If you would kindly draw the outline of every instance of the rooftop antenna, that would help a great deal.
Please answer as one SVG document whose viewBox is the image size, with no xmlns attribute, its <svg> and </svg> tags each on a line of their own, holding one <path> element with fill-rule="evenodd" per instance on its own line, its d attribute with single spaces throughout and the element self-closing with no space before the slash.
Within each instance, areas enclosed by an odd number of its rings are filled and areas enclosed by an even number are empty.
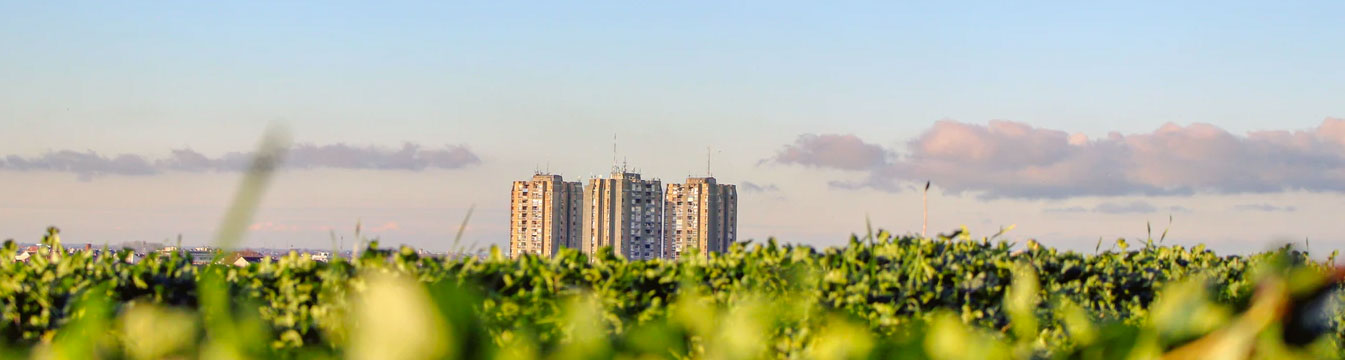
<svg viewBox="0 0 1345 360">
<path fill-rule="evenodd" d="M 711 166 L 711 154 L 712 154 L 710 146 L 707 146 L 707 159 L 706 168 L 707 172 L 706 173 L 707 177 L 712 177 Z"/>
<path fill-rule="evenodd" d="M 923 238 L 927 238 L 928 212 L 928 198 L 927 194 L 931 184 L 928 180 L 922 194 L 923 210 L 923 221 L 921 237 Z"/>
<path fill-rule="evenodd" d="M 613 160 L 612 165 L 613 171 L 614 173 L 617 169 L 617 133 L 614 132 L 613 137 Z"/>
</svg>

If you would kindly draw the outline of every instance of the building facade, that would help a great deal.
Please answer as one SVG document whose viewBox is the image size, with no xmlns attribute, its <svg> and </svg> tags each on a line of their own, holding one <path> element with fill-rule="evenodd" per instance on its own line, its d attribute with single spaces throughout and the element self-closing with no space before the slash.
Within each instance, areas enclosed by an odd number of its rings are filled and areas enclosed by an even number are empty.
<svg viewBox="0 0 1345 360">
<path fill-rule="evenodd" d="M 688 178 L 685 184 L 668 184 L 664 199 L 666 215 L 664 221 L 663 258 L 672 259 L 680 258 L 684 252 L 692 248 L 697 249 L 700 256 L 706 256 L 711 252 L 724 252 L 736 240 L 737 202 L 736 186 L 727 184 L 717 184 L 713 177 Z"/>
<path fill-rule="evenodd" d="M 622 171 L 614 171 L 610 178 L 591 179 L 585 189 L 583 219 L 582 248 L 585 253 L 594 254 L 600 247 L 609 246 L 619 255 L 631 260 L 646 260 L 662 257 L 663 228 L 661 224 L 663 216 L 662 188 L 659 180 L 642 180 L 639 174 Z"/>
<path fill-rule="evenodd" d="M 529 180 L 512 182 L 509 254 L 513 259 L 528 253 L 551 257 L 564 247 L 579 248 L 582 225 L 581 209 L 583 193 L 580 182 L 565 182 L 561 176 L 548 174 L 536 174 Z"/>
</svg>

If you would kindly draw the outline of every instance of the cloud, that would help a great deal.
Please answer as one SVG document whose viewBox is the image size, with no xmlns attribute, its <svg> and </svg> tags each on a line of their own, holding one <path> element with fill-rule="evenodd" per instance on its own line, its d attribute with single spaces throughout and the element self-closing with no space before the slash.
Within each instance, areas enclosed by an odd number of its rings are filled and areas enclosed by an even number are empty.
<svg viewBox="0 0 1345 360">
<path fill-rule="evenodd" d="M 38 156 L 28 157 L 9 155 L 0 160 L 0 170 L 19 171 L 52 171 L 76 173 L 82 181 L 105 175 L 152 175 L 170 171 L 188 172 L 238 171 L 247 168 L 254 156 L 250 153 L 232 152 L 213 158 L 190 149 L 173 149 L 167 157 L 154 159 L 139 155 L 127 154 L 112 156 L 101 155 L 91 150 L 80 152 L 69 150 L 52 151 Z M 338 169 L 407 170 L 416 171 L 430 168 L 449 169 L 461 168 L 481 163 L 479 157 L 465 146 L 445 146 L 441 148 L 428 149 L 414 143 L 405 143 L 399 149 L 374 146 L 355 146 L 340 143 L 328 145 L 301 144 L 293 146 L 284 158 L 284 167 L 294 169 L 333 168 Z"/>
<path fill-rule="evenodd" d="M 1241 211 L 1273 212 L 1293 212 L 1298 209 L 1294 206 L 1279 206 L 1264 203 L 1260 204 L 1242 204 L 1234 206 L 1232 210 Z"/>
<path fill-rule="evenodd" d="M 297 225 L 278 224 L 271 222 L 261 222 L 252 224 L 247 228 L 251 231 L 268 232 L 298 232 L 307 230 L 305 227 Z"/>
<path fill-rule="evenodd" d="M 761 185 L 757 184 L 747 181 L 742 181 L 739 186 L 744 192 L 752 192 L 756 193 L 767 192 L 778 192 L 779 190 L 778 186 L 774 184 L 769 184 Z"/>
<path fill-rule="evenodd" d="M 1105 202 L 1097 205 L 1091 208 L 1087 208 L 1080 206 L 1076 206 L 1060 208 L 1047 208 L 1042 211 L 1045 213 L 1055 213 L 1059 214 L 1074 213 L 1085 213 L 1089 212 L 1107 214 L 1147 214 L 1162 211 L 1177 213 L 1188 213 L 1192 211 L 1188 208 L 1180 206 L 1158 207 L 1145 201 L 1135 201 L 1127 203 Z"/>
<path fill-rule="evenodd" d="M 889 151 L 846 135 L 822 135 L 835 140 L 819 141 L 820 136 L 805 135 L 786 147 L 773 159 L 778 163 L 868 171 L 867 179 L 857 182 L 832 182 L 832 188 L 871 188 L 887 191 L 900 191 L 899 183 L 932 180 L 935 185 L 951 193 L 973 192 L 983 199 L 1006 198 L 1040 199 L 1085 196 L 1163 195 L 1188 195 L 1200 192 L 1228 194 L 1243 193 L 1269 193 L 1296 190 L 1345 193 L 1345 119 L 1326 118 L 1317 129 L 1266 131 L 1235 135 L 1210 124 L 1177 125 L 1167 124 L 1150 133 L 1124 134 L 1114 132 L 1097 139 L 1058 130 L 1039 128 L 1016 122 L 994 120 L 985 125 L 942 121 L 909 142 L 903 152 Z M 871 153 L 900 155 L 874 157 Z M 866 151 L 843 151 L 834 149 L 862 149 Z"/>
<path fill-rule="evenodd" d="M 805 134 L 799 136 L 793 144 L 787 145 L 773 157 L 762 161 L 761 163 L 773 162 L 783 164 L 797 164 L 811 167 L 832 168 L 847 170 L 866 170 L 886 163 L 887 151 L 881 146 L 866 143 L 854 135 L 839 135 L 825 134 L 819 135 Z"/>
<path fill-rule="evenodd" d="M 1042 211 L 1048 213 L 1084 213 L 1089 211 L 1089 209 L 1079 206 L 1072 206 L 1074 207 L 1056 208 L 1047 208 Z"/>
<path fill-rule="evenodd" d="M 1113 203 L 1109 202 L 1100 204 L 1092 209 L 1093 212 L 1108 214 L 1152 213 L 1157 212 L 1158 209 L 1153 205 L 1146 202 L 1138 201 L 1127 203 Z"/>
<path fill-rule="evenodd" d="M 396 231 L 400 229 L 400 224 L 394 221 L 390 221 L 380 225 L 366 228 L 367 231 L 376 232 Z"/>
<path fill-rule="evenodd" d="M 439 149 L 423 149 L 418 144 L 406 143 L 400 149 L 394 150 L 376 147 L 359 147 L 341 144 L 319 146 L 311 145 L 296 145 L 286 156 L 285 166 L 297 168 L 323 168 L 397 170 L 422 170 L 428 168 L 454 169 L 479 163 L 479 158 L 463 146 L 452 146 Z"/>
<path fill-rule="evenodd" d="M 80 179 L 87 180 L 99 175 L 147 175 L 158 172 L 153 164 L 140 156 L 125 154 L 109 157 L 98 154 L 90 150 L 83 152 L 68 150 L 60 150 L 46 153 L 40 156 L 25 158 L 14 155 L 6 156 L 0 163 L 0 169 L 23 171 L 52 171 L 69 172 L 77 174 Z"/>
<path fill-rule="evenodd" d="M 1189 213 L 1193 212 L 1193 210 L 1189 208 L 1182 206 L 1171 206 L 1166 208 L 1169 212 L 1174 213 Z"/>
</svg>

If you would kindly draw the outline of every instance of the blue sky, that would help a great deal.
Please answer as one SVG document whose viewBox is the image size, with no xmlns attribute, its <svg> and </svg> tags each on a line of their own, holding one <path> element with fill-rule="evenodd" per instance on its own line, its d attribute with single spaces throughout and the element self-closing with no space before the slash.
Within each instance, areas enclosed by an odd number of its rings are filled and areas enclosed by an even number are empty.
<svg viewBox="0 0 1345 360">
<path fill-rule="evenodd" d="M 572 179 L 599 175 L 610 166 L 611 135 L 617 132 L 623 157 L 666 182 L 702 172 L 704 147 L 716 147 L 721 180 L 778 185 L 779 193 L 744 198 L 744 235 L 825 245 L 861 228 L 864 214 L 887 218 L 897 230 L 912 230 L 910 209 L 892 210 L 892 203 L 909 203 L 909 193 L 829 188 L 831 181 L 860 181 L 864 174 L 769 160 L 803 134 L 849 134 L 898 154 L 942 120 L 981 125 L 999 119 L 1101 139 L 1109 133 L 1147 134 L 1166 124 L 1208 123 L 1239 137 L 1253 130 L 1314 130 L 1326 119 L 1345 117 L 1341 99 L 1345 91 L 1343 3 L 1161 2 L 1004 4 L 1000 3 L 691 3 L 590 2 L 582 5 L 517 2 L 464 3 L 234 2 L 218 4 L 5 2 L 0 8 L 0 155 L 30 158 L 59 150 L 166 157 L 171 149 L 188 148 L 213 157 L 251 149 L 269 123 L 284 123 L 298 142 L 399 148 L 406 141 L 429 148 L 466 145 L 481 162 L 459 168 L 389 171 L 348 169 L 298 170 L 283 175 L 258 223 L 345 227 L 361 219 L 400 225 L 385 236 L 432 248 L 470 203 L 482 210 L 476 234 L 481 243 L 502 243 L 506 182 L 546 166 Z M 964 224 L 994 231 L 999 225 L 1019 224 L 1020 235 L 1073 246 L 1087 238 L 1132 236 L 1160 211 L 1134 214 L 1046 211 L 1145 202 L 1157 208 L 1185 207 L 1189 239 L 1255 250 L 1282 238 L 1345 237 L 1345 230 L 1308 212 L 1340 210 L 1339 193 L 1316 188 L 1315 192 L 1207 193 L 1165 197 L 1149 195 L 986 200 L 967 194 L 947 195 L 963 206 L 942 216 L 945 228 Z M 33 238 L 49 222 L 121 241 L 183 232 L 207 239 L 220 203 L 182 199 L 202 192 L 229 193 L 236 173 L 103 176 L 85 180 L 59 171 L 0 171 L 1 194 L 0 237 Z M 1220 224 L 1275 216 L 1228 211 L 1266 205 L 1297 210 L 1255 232 L 1223 231 Z M 326 230 L 253 236 L 325 246 Z M 133 231 L 89 220 L 95 209 L 112 212 Z M 58 206 L 69 193 L 85 194 L 87 200 Z M 441 190 L 451 184 L 499 192 Z M 126 193 L 144 201 L 126 205 Z"/>
</svg>

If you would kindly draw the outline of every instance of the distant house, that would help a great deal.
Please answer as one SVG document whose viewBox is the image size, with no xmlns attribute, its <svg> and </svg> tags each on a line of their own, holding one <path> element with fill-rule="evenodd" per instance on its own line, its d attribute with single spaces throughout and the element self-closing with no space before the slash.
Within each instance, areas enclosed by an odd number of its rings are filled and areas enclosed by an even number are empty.
<svg viewBox="0 0 1345 360">
<path fill-rule="evenodd" d="M 171 256 L 175 253 L 181 255 L 186 253 L 176 247 L 166 247 L 155 251 L 159 256 L 165 258 Z"/>
<path fill-rule="evenodd" d="M 21 249 L 16 255 L 14 260 L 22 262 L 27 262 L 30 258 L 39 254 L 41 247 L 37 245 L 32 245 Z"/>
<path fill-rule="evenodd" d="M 190 258 L 193 265 L 203 265 L 210 264 L 214 259 L 217 252 L 209 249 L 198 248 L 188 251 L 187 253 Z"/>
<path fill-rule="evenodd" d="M 232 263 L 233 265 L 242 267 L 252 263 L 261 262 L 266 256 L 258 252 L 250 250 L 243 250 L 234 253 L 232 257 L 237 258 Z"/>
</svg>

